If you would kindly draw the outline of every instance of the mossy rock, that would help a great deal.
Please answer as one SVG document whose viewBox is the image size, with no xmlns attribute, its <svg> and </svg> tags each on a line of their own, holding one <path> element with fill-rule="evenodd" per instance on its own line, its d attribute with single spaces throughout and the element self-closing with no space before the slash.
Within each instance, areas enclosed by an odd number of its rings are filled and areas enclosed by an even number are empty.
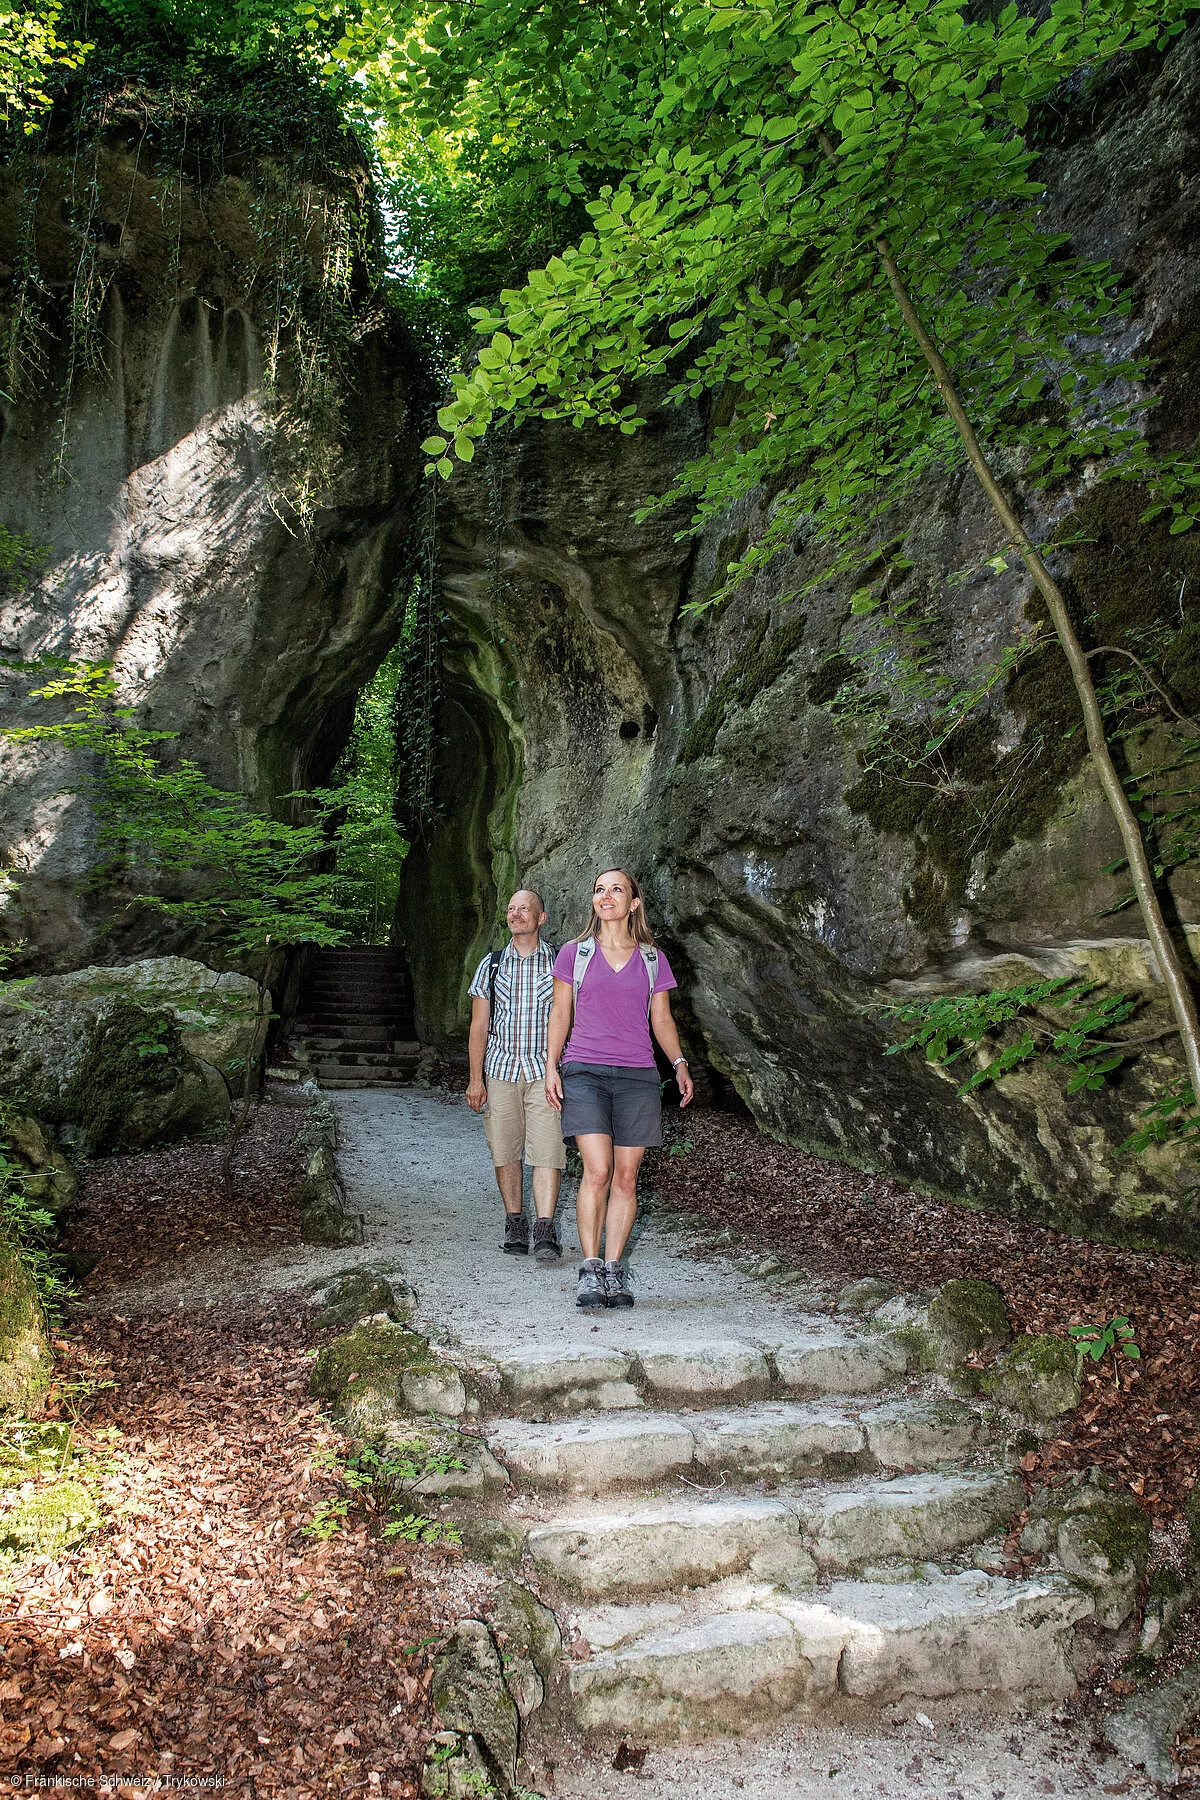
<svg viewBox="0 0 1200 1800">
<path fill-rule="evenodd" d="M 493 1596 L 491 1615 L 493 1625 L 504 1632 L 511 1642 L 518 1644 L 527 1651 L 540 1675 L 546 1679 L 562 1647 L 562 1635 L 555 1615 L 523 1584 L 509 1581 L 501 1584 Z"/>
<path fill-rule="evenodd" d="M 55 1143 L 48 1129 L 32 1113 L 5 1109 L 0 1116 L 0 1137 L 7 1140 L 22 1170 L 21 1187 L 26 1200 L 50 1213 L 57 1220 L 73 1206 L 77 1193 L 77 1177 L 71 1164 Z"/>
<path fill-rule="evenodd" d="M 300 1235 L 303 1242 L 339 1248 L 361 1244 L 364 1240 L 364 1229 L 361 1217 L 345 1212 L 344 1193 L 340 1180 L 335 1176 L 306 1174 L 297 1185 L 294 1196 L 299 1212 Z"/>
<path fill-rule="evenodd" d="M 457 1416 L 466 1408 L 466 1389 L 457 1370 L 432 1358 L 426 1340 L 394 1323 L 370 1320 L 320 1348 L 310 1380 L 310 1392 L 331 1402 L 334 1409 L 358 1435 L 367 1436 L 410 1414 Z"/>
<path fill-rule="evenodd" d="M 1150 1527 L 1148 1517 L 1131 1497 L 1110 1492 L 1087 1510 L 1070 1513 L 1059 1526 L 1056 1536 L 1057 1557 L 1065 1570 L 1094 1595 L 1097 1623 L 1114 1630 L 1124 1623 L 1136 1605 L 1140 1580 L 1148 1564 L 1150 1549 Z"/>
<path fill-rule="evenodd" d="M 321 1329 L 337 1326 L 351 1326 L 378 1313 L 385 1313 L 395 1322 L 411 1315 L 416 1303 L 416 1295 L 401 1282 L 399 1291 L 385 1276 L 369 1270 L 349 1271 L 337 1278 L 322 1296 L 322 1309 L 313 1320 L 314 1328 Z"/>
<path fill-rule="evenodd" d="M 33 1279 L 11 1243 L 0 1235 L 0 1414 L 36 1414 L 49 1386 L 52 1362 L 42 1312 Z"/>
<path fill-rule="evenodd" d="M 67 1480 L 59 1482 L 24 1501 L 0 1516 L 0 1548 L 19 1555 L 55 1555 L 77 1544 L 103 1522 L 90 1492 L 79 1483 Z"/>
<path fill-rule="evenodd" d="M 473 1557 L 496 1568 L 515 1569 L 521 1561 L 524 1545 L 524 1535 L 509 1522 L 494 1517 L 461 1522 L 460 1530 L 465 1546 Z"/>
<path fill-rule="evenodd" d="M 479 1620 L 461 1619 L 447 1647 L 434 1664 L 430 1696 L 443 1729 L 474 1739 L 483 1752 L 483 1763 L 501 1777 L 506 1792 L 516 1780 L 519 1727 L 518 1710 L 505 1682 L 500 1656 L 486 1624 Z"/>
<path fill-rule="evenodd" d="M 950 1377 L 959 1385 L 977 1392 L 980 1378 L 962 1367 L 965 1359 L 973 1354 L 988 1356 L 1005 1347 L 1010 1341 L 1011 1331 L 1002 1295 L 992 1284 L 974 1280 L 952 1280 L 944 1283 L 922 1312 L 900 1331 L 920 1368 Z"/>
<path fill-rule="evenodd" d="M 1057 1335 L 1022 1335 L 1016 1339 L 1011 1348 L 980 1381 L 981 1390 L 1004 1406 L 1029 1418 L 1045 1421 L 1075 1410 L 1080 1403 L 1081 1389 L 1078 1355 L 1073 1344 Z"/>
</svg>

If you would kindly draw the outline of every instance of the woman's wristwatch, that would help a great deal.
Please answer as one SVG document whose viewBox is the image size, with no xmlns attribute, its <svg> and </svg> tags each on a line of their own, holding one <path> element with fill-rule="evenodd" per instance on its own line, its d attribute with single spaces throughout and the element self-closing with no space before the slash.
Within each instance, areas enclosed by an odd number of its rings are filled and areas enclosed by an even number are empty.
<svg viewBox="0 0 1200 1800">
<path fill-rule="evenodd" d="M 673 1070 L 678 1068 L 681 1064 L 686 1065 L 689 1060 L 685 1057 L 681 1056 L 673 1061 L 672 1066 L 671 1064 Z"/>
</svg>

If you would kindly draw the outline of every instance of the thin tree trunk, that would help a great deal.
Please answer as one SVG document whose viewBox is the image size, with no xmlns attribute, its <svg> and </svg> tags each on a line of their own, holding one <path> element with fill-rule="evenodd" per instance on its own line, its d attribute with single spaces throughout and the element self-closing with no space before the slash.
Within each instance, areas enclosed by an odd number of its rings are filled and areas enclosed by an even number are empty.
<svg viewBox="0 0 1200 1800">
<path fill-rule="evenodd" d="M 247 1057 L 243 1077 L 243 1089 L 240 1112 L 232 1128 L 221 1166 L 222 1185 L 226 1195 L 231 1194 L 233 1185 L 233 1165 L 237 1152 L 247 1133 L 254 1088 L 254 1080 L 260 1059 L 258 1052 L 253 1050 Z M 258 983 L 256 1012 L 251 1043 L 255 1041 L 263 1011 L 266 988 L 265 980 L 260 976 Z"/>
<path fill-rule="evenodd" d="M 1101 710 L 1085 654 L 1069 616 L 1064 597 L 995 478 L 961 400 L 948 367 L 915 308 L 886 237 L 880 236 L 875 243 L 897 304 L 930 369 L 961 438 L 972 467 L 1004 529 L 1044 599 L 1069 666 L 1083 714 L 1089 750 L 1107 800 L 1117 820 L 1133 880 L 1138 904 L 1172 1007 L 1184 1049 L 1195 1104 L 1200 1105 L 1200 1018 L 1188 976 L 1163 916 L 1141 830 L 1109 748 Z"/>
</svg>

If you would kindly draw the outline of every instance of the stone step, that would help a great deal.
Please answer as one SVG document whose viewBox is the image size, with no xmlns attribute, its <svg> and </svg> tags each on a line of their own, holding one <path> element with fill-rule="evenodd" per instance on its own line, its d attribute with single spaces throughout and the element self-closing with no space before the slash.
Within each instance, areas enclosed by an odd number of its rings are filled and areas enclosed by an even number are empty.
<svg viewBox="0 0 1200 1800">
<path fill-rule="evenodd" d="M 370 1089 L 385 1089 L 409 1087 L 413 1085 L 411 1076 L 389 1076 L 373 1075 L 369 1077 L 361 1075 L 355 1076 L 330 1076 L 320 1075 L 318 1079 L 320 1088 L 332 1091 L 354 1091 Z"/>
<path fill-rule="evenodd" d="M 909 1400 L 873 1405 L 780 1402 L 693 1414 L 621 1412 L 541 1423 L 517 1419 L 492 1421 L 485 1429 L 486 1441 L 519 1485 L 597 1494 L 619 1487 L 656 1485 L 680 1474 L 701 1481 L 723 1474 L 736 1480 L 854 1472 L 883 1468 L 907 1471 L 967 1456 L 982 1438 L 980 1416 L 956 1402 Z"/>
<path fill-rule="evenodd" d="M 767 1399 L 772 1393 L 868 1395 L 896 1382 L 907 1368 L 907 1351 L 886 1333 L 854 1337 L 840 1331 L 814 1332 L 779 1345 L 759 1345 L 740 1340 L 698 1343 L 647 1343 L 630 1353 L 590 1345 L 532 1346 L 478 1351 L 497 1369 L 506 1406 L 540 1413 L 622 1408 L 643 1404 L 642 1395 L 657 1403 L 697 1404 Z"/>
<path fill-rule="evenodd" d="M 1019 1695 L 1027 1702 L 1061 1697 L 1075 1690 L 1070 1656 L 1073 1626 L 1092 1611 L 1093 1601 L 1061 1576 L 1019 1582 L 972 1572 L 914 1582 L 837 1582 L 823 1592 L 799 1595 L 745 1588 L 743 1594 L 726 1593 L 721 1610 L 668 1613 L 666 1608 L 610 1608 L 577 1623 L 594 1654 L 569 1666 L 569 1688 L 576 1721 L 587 1731 L 636 1736 L 640 1743 L 741 1732 L 751 1723 L 843 1712 L 849 1704 L 878 1706 L 965 1694 Z M 628 1612 L 630 1632 L 620 1639 L 621 1611 Z"/>
<path fill-rule="evenodd" d="M 961 1474 L 928 1473 L 886 1481 L 870 1480 L 826 1490 L 810 1488 L 763 1497 L 725 1496 L 715 1499 L 687 1496 L 628 1508 L 567 1514 L 529 1529 L 526 1550 L 541 1572 L 588 1596 L 647 1595 L 714 1582 L 739 1573 L 796 1585 L 820 1571 L 843 1571 L 899 1557 L 922 1561 L 977 1543 L 1008 1523 L 1024 1502 L 1021 1479 L 1012 1473 L 985 1471 Z"/>
</svg>

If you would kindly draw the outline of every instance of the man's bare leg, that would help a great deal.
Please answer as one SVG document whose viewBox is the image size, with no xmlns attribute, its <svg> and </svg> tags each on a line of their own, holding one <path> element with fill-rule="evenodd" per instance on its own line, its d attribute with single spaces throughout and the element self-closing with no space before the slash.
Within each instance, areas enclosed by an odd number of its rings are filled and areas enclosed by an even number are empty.
<svg viewBox="0 0 1200 1800">
<path fill-rule="evenodd" d="M 548 1219 L 553 1218 L 557 1204 L 561 1183 L 561 1171 L 556 1168 L 535 1166 L 533 1170 L 532 1183 L 537 1218 Z"/>
<path fill-rule="evenodd" d="M 495 1167 L 495 1177 L 507 1213 L 518 1214 L 522 1212 L 523 1178 L 523 1165 L 520 1161 L 509 1164 Z"/>
</svg>

